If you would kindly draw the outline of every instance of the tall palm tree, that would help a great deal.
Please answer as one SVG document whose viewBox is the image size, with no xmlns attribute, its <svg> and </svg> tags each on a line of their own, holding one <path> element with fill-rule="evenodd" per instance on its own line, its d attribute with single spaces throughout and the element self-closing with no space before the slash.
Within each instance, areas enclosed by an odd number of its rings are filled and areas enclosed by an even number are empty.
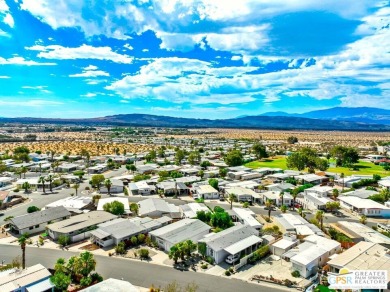
<svg viewBox="0 0 390 292">
<path fill-rule="evenodd" d="M 40 176 L 38 180 L 38 183 L 42 185 L 42 188 L 44 194 L 45 192 L 45 178 L 42 176 Z"/>
<path fill-rule="evenodd" d="M 24 176 L 24 180 L 26 178 L 26 174 L 28 170 L 27 167 L 23 166 L 22 168 L 21 166 L 21 172 Z"/>
<path fill-rule="evenodd" d="M 49 189 L 51 193 L 52 191 L 52 183 L 54 179 L 54 176 L 50 174 L 46 177 L 46 181 L 49 182 Z"/>
<path fill-rule="evenodd" d="M 104 185 L 107 189 L 109 197 L 111 194 L 110 190 L 111 192 L 112 183 L 110 179 L 106 179 L 104 182 Z"/>
<path fill-rule="evenodd" d="M 339 194 L 339 193 L 338 189 L 333 189 L 332 192 L 333 199 L 336 200 L 338 198 Z"/>
<path fill-rule="evenodd" d="M 298 207 L 298 212 L 301 217 L 304 218 L 305 218 L 305 215 L 304 210 L 301 206 L 299 209 Z"/>
<path fill-rule="evenodd" d="M 25 269 L 26 263 L 26 254 L 25 256 L 26 246 L 28 241 L 28 237 L 29 237 L 28 233 L 24 233 L 21 237 L 20 236 L 18 240 L 20 247 L 21 245 L 22 253 L 22 268 Z"/>
<path fill-rule="evenodd" d="M 284 191 L 282 191 L 279 196 L 281 200 L 281 206 L 285 205 L 284 204 Z"/>
<path fill-rule="evenodd" d="M 273 204 L 272 201 L 267 199 L 265 203 L 265 205 L 268 210 L 268 218 L 270 219 L 272 208 Z"/>
<path fill-rule="evenodd" d="M 319 209 L 316 213 L 315 218 L 319 221 L 321 230 L 323 230 L 323 225 L 324 215 L 324 211 L 320 210 Z"/>
<path fill-rule="evenodd" d="M 293 210 L 295 210 L 296 199 L 298 195 L 298 193 L 294 192 L 292 192 L 291 195 L 293 199 Z"/>
<path fill-rule="evenodd" d="M 230 205 L 231 210 L 232 208 L 233 202 L 235 201 L 237 197 L 236 196 L 234 193 L 230 193 L 228 199 L 229 197 Z"/>
<path fill-rule="evenodd" d="M 78 190 L 80 186 L 80 184 L 76 183 L 72 186 L 73 190 L 74 188 L 76 192 L 76 197 L 78 194 Z"/>
<path fill-rule="evenodd" d="M 344 191 L 344 181 L 345 175 L 346 174 L 342 173 L 340 174 L 340 178 L 342 178 L 342 191 Z"/>
</svg>

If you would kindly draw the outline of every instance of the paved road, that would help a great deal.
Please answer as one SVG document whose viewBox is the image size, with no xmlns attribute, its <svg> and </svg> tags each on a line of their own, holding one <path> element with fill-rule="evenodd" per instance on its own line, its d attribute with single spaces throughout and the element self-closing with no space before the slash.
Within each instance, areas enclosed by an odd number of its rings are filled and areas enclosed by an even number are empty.
<svg viewBox="0 0 390 292">
<path fill-rule="evenodd" d="M 190 283 L 195 282 L 198 286 L 200 291 L 243 291 L 247 292 L 270 291 L 287 291 L 276 287 L 275 289 L 234 279 L 229 279 L 210 275 L 203 273 L 198 273 L 190 271 L 179 271 L 169 267 L 141 262 L 101 256 L 95 256 L 97 263 L 97 271 L 105 278 L 111 277 L 126 280 L 137 286 L 145 287 L 149 287 L 153 284 L 156 287 L 163 287 L 175 280 L 183 286 Z M 40 263 L 47 267 L 53 267 L 56 260 L 61 257 L 68 258 L 76 253 L 72 252 L 50 249 L 27 247 L 26 254 L 26 264 L 29 266 Z M 1 255 L 1 259 L 9 263 L 12 259 L 21 254 L 21 250 L 18 246 L 0 245 Z"/>
</svg>

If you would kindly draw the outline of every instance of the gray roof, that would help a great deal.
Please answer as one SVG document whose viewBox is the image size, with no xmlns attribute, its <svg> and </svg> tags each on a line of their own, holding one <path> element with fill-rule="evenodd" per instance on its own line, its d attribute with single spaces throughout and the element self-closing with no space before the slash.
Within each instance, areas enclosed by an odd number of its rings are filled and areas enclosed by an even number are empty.
<svg viewBox="0 0 390 292">
<path fill-rule="evenodd" d="M 62 206 L 51 208 L 44 210 L 31 213 L 16 217 L 11 219 L 9 222 L 19 229 L 23 229 L 51 221 L 70 216 L 70 212 Z"/>
<path fill-rule="evenodd" d="M 142 217 L 142 215 L 157 211 L 164 213 L 180 213 L 179 207 L 176 206 L 168 203 L 162 199 L 155 198 L 151 198 L 139 202 L 139 213 Z"/>
<path fill-rule="evenodd" d="M 174 244 L 190 239 L 193 237 L 210 230 L 212 228 L 203 222 L 197 219 L 184 219 L 163 227 L 149 233 L 152 235 L 163 239 Z"/>
<path fill-rule="evenodd" d="M 206 243 L 209 247 L 215 251 L 219 251 L 228 247 L 235 243 L 236 243 L 253 235 L 257 235 L 260 233 L 255 229 L 247 225 L 238 225 L 233 227 L 232 227 L 218 233 L 216 233 L 199 241 Z"/>
<path fill-rule="evenodd" d="M 147 231 L 156 229 L 160 227 L 164 224 L 171 221 L 171 218 L 165 217 L 159 218 L 163 220 L 149 218 L 149 217 L 142 218 L 136 217 L 137 218 L 128 219 L 118 218 L 114 220 L 103 223 L 98 225 L 98 229 L 90 233 L 92 233 L 99 238 L 104 238 L 110 235 L 115 238 L 120 239 L 141 233 L 146 233 Z"/>
<path fill-rule="evenodd" d="M 86 228 L 92 226 L 100 224 L 117 218 L 117 216 L 107 212 L 103 211 L 94 211 L 74 216 L 68 219 L 58 222 L 49 225 L 49 229 L 56 232 L 63 233 L 68 233 Z"/>
</svg>

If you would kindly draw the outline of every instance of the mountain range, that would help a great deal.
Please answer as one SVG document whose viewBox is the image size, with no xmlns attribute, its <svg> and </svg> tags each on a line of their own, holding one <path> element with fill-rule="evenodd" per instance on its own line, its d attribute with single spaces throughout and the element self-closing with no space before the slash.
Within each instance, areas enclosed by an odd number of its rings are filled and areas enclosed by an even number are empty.
<svg viewBox="0 0 390 292">
<path fill-rule="evenodd" d="M 332 108 L 312 111 L 300 114 L 294 114 L 282 112 L 270 112 L 259 115 L 262 116 L 274 116 L 293 117 L 297 117 L 315 119 L 329 120 L 338 121 L 345 121 L 361 123 L 380 124 L 386 125 L 390 125 L 390 110 L 376 108 L 366 107 L 358 107 L 354 108 L 346 107 L 336 107 Z"/>
<path fill-rule="evenodd" d="M 29 118 L 31 117 L 9 118 L 0 118 L 0 123 L 40 123 L 63 124 L 92 125 L 139 126 L 162 127 L 179 127 L 210 128 L 214 127 L 223 128 L 241 128 L 264 129 L 301 130 L 336 130 L 359 131 L 390 131 L 390 110 L 379 109 L 375 108 L 355 108 L 338 107 L 329 109 L 313 111 L 301 114 L 292 114 L 281 112 L 272 112 L 254 116 L 241 116 L 236 118 L 226 119 L 206 119 L 184 118 L 143 114 L 122 114 L 95 118 L 77 119 Z"/>
</svg>

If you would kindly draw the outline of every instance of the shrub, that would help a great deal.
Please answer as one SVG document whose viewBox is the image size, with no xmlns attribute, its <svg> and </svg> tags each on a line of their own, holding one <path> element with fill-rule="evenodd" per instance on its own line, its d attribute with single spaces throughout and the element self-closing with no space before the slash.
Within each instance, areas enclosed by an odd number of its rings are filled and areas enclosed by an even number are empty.
<svg viewBox="0 0 390 292">
<path fill-rule="evenodd" d="M 300 277 L 300 272 L 296 270 L 292 272 L 291 275 L 296 278 Z"/>
<path fill-rule="evenodd" d="M 244 208 L 248 208 L 250 206 L 249 202 L 244 202 L 243 205 Z"/>
<path fill-rule="evenodd" d="M 137 245 L 138 244 L 138 240 L 136 236 L 132 236 L 134 237 L 131 237 L 131 242 L 133 245 Z"/>
<path fill-rule="evenodd" d="M 138 237 L 138 242 L 141 244 L 145 242 L 145 240 L 146 236 L 143 234 L 139 234 Z"/>
<path fill-rule="evenodd" d="M 208 256 L 207 255 L 206 260 L 209 264 L 213 264 L 214 263 L 214 259 L 210 256 Z"/>
<path fill-rule="evenodd" d="M 234 268 L 232 267 L 230 267 L 229 270 L 232 274 L 234 272 Z"/>
<path fill-rule="evenodd" d="M 139 252 L 139 257 L 142 259 L 148 259 L 149 257 L 149 250 L 147 249 L 140 249 Z"/>
<path fill-rule="evenodd" d="M 126 247 L 124 242 L 120 242 L 116 247 L 115 245 L 115 252 L 118 254 L 125 254 L 126 252 Z"/>
<path fill-rule="evenodd" d="M 202 264 L 201 267 L 203 269 L 207 269 L 208 268 L 208 264 L 204 263 L 206 264 Z"/>
<path fill-rule="evenodd" d="M 60 235 L 58 239 L 58 243 L 63 246 L 65 246 L 69 244 L 70 240 L 69 236 L 65 235 Z"/>
<path fill-rule="evenodd" d="M 90 276 L 90 279 L 91 277 L 93 283 L 101 282 L 103 281 L 103 277 L 99 274 L 95 272 L 96 273 L 92 273 Z"/>
<path fill-rule="evenodd" d="M 19 192 L 20 190 L 21 189 L 17 188 L 12 191 L 16 192 Z"/>
<path fill-rule="evenodd" d="M 27 209 L 27 213 L 31 213 L 35 212 L 40 211 L 40 208 L 39 208 L 35 206 L 29 206 Z"/>
<path fill-rule="evenodd" d="M 230 276 L 231 274 L 232 273 L 228 270 L 226 270 L 225 273 L 226 276 Z"/>
<path fill-rule="evenodd" d="M 92 281 L 91 277 L 84 277 L 80 280 L 80 284 L 82 287 L 86 287 L 90 285 L 91 285 Z"/>
</svg>

